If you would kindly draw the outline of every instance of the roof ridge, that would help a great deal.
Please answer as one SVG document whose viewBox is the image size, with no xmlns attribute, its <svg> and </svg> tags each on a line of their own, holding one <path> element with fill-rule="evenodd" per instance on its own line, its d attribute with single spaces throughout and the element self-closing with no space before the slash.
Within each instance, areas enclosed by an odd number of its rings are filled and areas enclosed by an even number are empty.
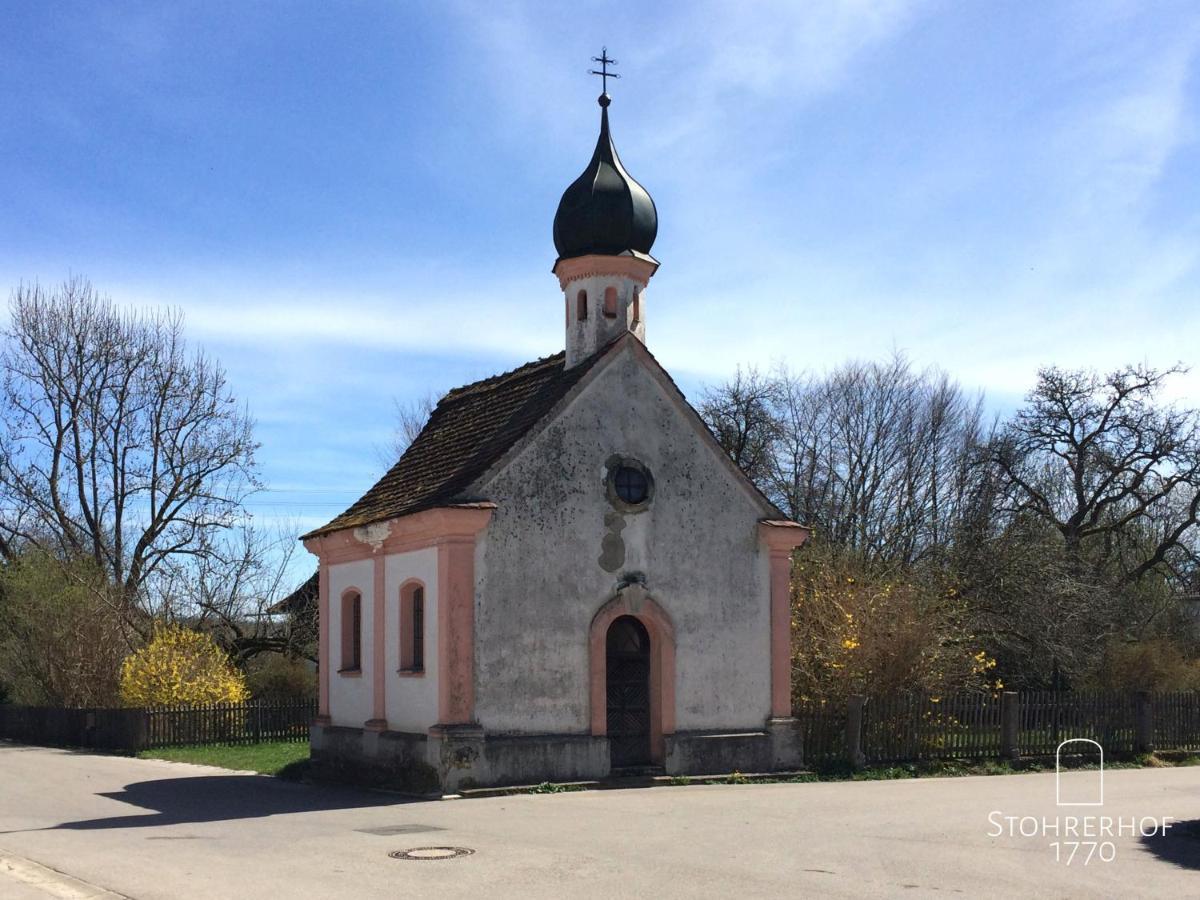
<svg viewBox="0 0 1200 900">
<path fill-rule="evenodd" d="M 524 364 L 512 370 L 495 375 L 452 389 L 445 394 L 439 404 L 443 403 L 449 400 L 460 398 L 480 390 L 489 389 L 509 380 L 526 376 L 550 364 L 565 361 L 565 350 Z"/>
</svg>

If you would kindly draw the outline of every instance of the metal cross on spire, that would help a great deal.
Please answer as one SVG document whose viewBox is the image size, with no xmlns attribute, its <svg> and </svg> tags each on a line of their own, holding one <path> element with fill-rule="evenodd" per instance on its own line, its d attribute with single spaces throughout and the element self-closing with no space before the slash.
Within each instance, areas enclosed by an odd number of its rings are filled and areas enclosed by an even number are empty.
<svg viewBox="0 0 1200 900">
<path fill-rule="evenodd" d="M 607 94 L 607 78 L 611 77 L 618 80 L 621 76 L 614 72 L 608 72 L 607 69 L 610 64 L 614 66 L 618 64 L 616 60 L 607 57 L 607 48 L 603 46 L 601 57 L 593 57 L 592 61 L 596 62 L 601 64 L 601 71 L 589 70 L 590 74 L 599 75 L 602 79 L 602 92 Z"/>
</svg>

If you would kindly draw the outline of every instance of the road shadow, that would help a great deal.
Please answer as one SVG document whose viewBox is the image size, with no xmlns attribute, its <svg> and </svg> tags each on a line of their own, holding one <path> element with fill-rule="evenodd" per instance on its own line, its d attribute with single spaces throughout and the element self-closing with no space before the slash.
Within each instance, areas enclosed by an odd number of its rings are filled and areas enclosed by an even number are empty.
<svg viewBox="0 0 1200 900">
<path fill-rule="evenodd" d="M 378 807 L 418 801 L 405 797 L 347 787 L 293 783 L 267 777 L 250 775 L 217 775 L 149 780 L 129 784 L 119 791 L 100 793 L 96 795 L 155 812 L 151 815 L 141 813 L 67 822 L 39 830 L 97 830 L 153 827 L 258 818 L 296 813 Z"/>
<path fill-rule="evenodd" d="M 1173 823 L 1164 835 L 1159 829 L 1153 835 L 1140 838 L 1140 845 L 1158 858 L 1182 868 L 1200 869 L 1200 819 Z"/>
</svg>

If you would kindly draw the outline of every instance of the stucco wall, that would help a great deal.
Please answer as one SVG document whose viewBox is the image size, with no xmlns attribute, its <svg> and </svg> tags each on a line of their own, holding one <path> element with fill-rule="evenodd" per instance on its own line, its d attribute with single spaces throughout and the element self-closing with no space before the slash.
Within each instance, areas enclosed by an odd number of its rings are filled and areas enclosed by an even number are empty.
<svg viewBox="0 0 1200 900">
<path fill-rule="evenodd" d="M 385 622 L 387 671 L 386 686 L 386 715 L 389 729 L 399 731 L 424 731 L 438 722 L 438 681 L 437 609 L 438 597 L 436 547 L 386 556 L 385 563 Z M 405 584 L 414 579 L 424 584 L 424 674 L 420 676 L 403 676 L 397 673 L 400 666 L 400 593 Z"/>
<path fill-rule="evenodd" d="M 360 727 L 371 717 L 373 664 L 371 636 L 373 632 L 373 561 L 367 560 L 333 565 L 329 569 L 330 600 L 329 604 L 330 626 L 329 630 L 331 671 L 330 676 L 330 713 L 333 724 Z M 353 588 L 362 595 L 362 630 L 361 675 L 349 677 L 338 672 L 341 667 L 342 602 L 343 593 Z"/>
<path fill-rule="evenodd" d="M 702 440 L 682 412 L 628 346 L 590 383 L 563 413 L 478 491 L 499 503 L 493 518 L 480 537 L 476 552 L 476 713 L 487 730 L 506 732 L 587 732 L 589 728 L 588 627 L 597 609 L 610 598 L 623 573 L 642 572 L 650 595 L 669 613 L 676 631 L 676 712 L 678 730 L 761 728 L 770 708 L 768 559 L 758 544 L 757 523 L 764 511 Z M 619 515 L 606 497 L 605 462 L 615 455 L 634 457 L 650 468 L 657 488 L 648 510 Z M 625 558 L 616 566 L 611 537 L 607 554 L 601 545 L 608 534 L 619 536 Z"/>
</svg>

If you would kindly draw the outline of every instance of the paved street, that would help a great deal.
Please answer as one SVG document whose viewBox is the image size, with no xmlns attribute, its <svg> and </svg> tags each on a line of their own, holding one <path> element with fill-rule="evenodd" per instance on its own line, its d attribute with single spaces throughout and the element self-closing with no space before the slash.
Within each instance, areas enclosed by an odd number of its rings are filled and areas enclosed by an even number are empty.
<svg viewBox="0 0 1200 900">
<path fill-rule="evenodd" d="M 1200 892 L 1200 833 L 1178 825 L 1163 838 L 1115 837 L 1112 862 L 1056 861 L 1051 837 L 989 836 L 1005 816 L 1060 819 L 1064 815 L 1200 820 L 1200 768 L 1107 772 L 1104 807 L 1056 808 L 1054 774 L 848 783 L 671 787 L 431 802 L 399 802 L 385 794 L 299 785 L 224 770 L 0 744 L 0 897 L 228 898 L 233 897 L 597 897 L 799 896 L 868 897 L 964 894 L 992 896 L 1193 896 Z M 474 855 L 441 861 L 391 860 L 389 851 L 428 846 L 468 847 Z M 1064 775 L 1064 790 L 1086 791 L 1094 772 Z"/>
</svg>

